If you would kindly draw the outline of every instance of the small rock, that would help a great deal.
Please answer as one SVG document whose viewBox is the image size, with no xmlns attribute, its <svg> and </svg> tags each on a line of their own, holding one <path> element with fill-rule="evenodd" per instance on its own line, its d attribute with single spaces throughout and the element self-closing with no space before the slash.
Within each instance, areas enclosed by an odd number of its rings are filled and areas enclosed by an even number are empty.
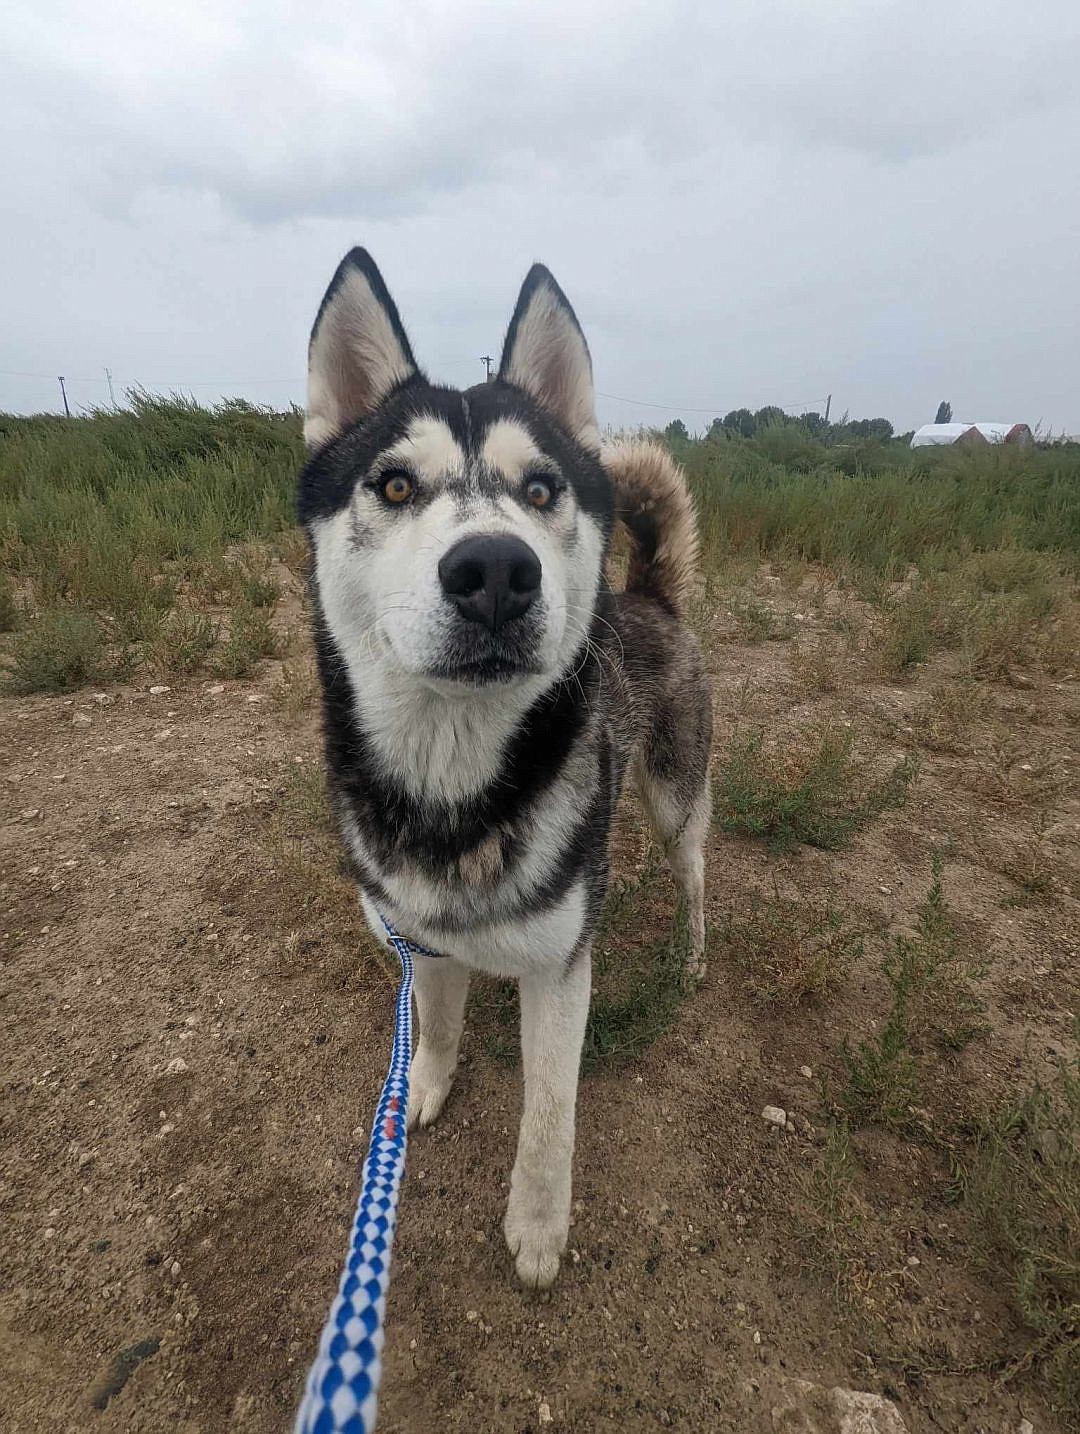
<svg viewBox="0 0 1080 1434">
<path fill-rule="evenodd" d="M 224 684 L 216 684 L 211 686 L 207 689 L 208 695 L 215 696 L 222 694 L 225 690 Z"/>
<path fill-rule="evenodd" d="M 182 1057 L 176 1057 L 168 1062 L 165 1068 L 165 1074 L 170 1075 L 180 1074 L 188 1070 L 188 1064 Z"/>
<path fill-rule="evenodd" d="M 802 1077 L 808 1080 L 813 1078 L 813 1069 L 807 1065 L 800 1066 L 800 1073 Z"/>
<path fill-rule="evenodd" d="M 181 1272 L 181 1266 L 179 1261 L 174 1260 L 170 1266 L 170 1275 L 175 1278 L 179 1276 Z"/>
<path fill-rule="evenodd" d="M 175 728 L 167 727 L 155 734 L 154 741 L 162 741 L 167 740 L 172 734 Z"/>
<path fill-rule="evenodd" d="M 27 808 L 20 811 L 20 819 L 23 821 L 32 821 L 38 819 L 41 814 L 40 809 L 34 808 Z"/>
<path fill-rule="evenodd" d="M 829 1392 L 829 1402 L 838 1420 L 838 1434 L 906 1434 L 906 1427 L 895 1405 L 883 1396 L 836 1387 Z"/>
<path fill-rule="evenodd" d="M 49 1227 L 44 1230 L 44 1238 L 51 1239 L 55 1237 L 57 1233 L 56 1227 Z"/>
<path fill-rule="evenodd" d="M 768 1124 L 780 1128 L 785 1128 L 787 1123 L 787 1113 L 781 1108 L 771 1105 L 767 1105 L 762 1111 L 762 1119 Z"/>
<path fill-rule="evenodd" d="M 108 693 L 96 693 L 93 697 L 94 702 L 100 706 L 112 705 L 114 699 Z"/>
<path fill-rule="evenodd" d="M 478 1311 L 473 1309 L 466 1312 L 466 1320 L 471 1323 L 476 1321 L 478 1318 Z"/>
<path fill-rule="evenodd" d="M 1025 1419 L 1021 1421 L 1018 1430 L 1018 1434 L 1035 1434 L 1034 1426 L 1031 1421 Z"/>
<path fill-rule="evenodd" d="M 149 691 L 151 695 L 162 695 L 170 692 L 171 688 L 166 685 L 158 684 L 150 687 Z"/>
<path fill-rule="evenodd" d="M 91 713 L 79 710 L 74 713 L 71 720 L 73 726 L 88 726 L 92 724 L 92 718 Z"/>
<path fill-rule="evenodd" d="M 913 1255 L 908 1257 L 907 1262 L 908 1266 L 913 1268 L 921 1266 L 921 1261 L 918 1256 Z"/>
<path fill-rule="evenodd" d="M 1036 684 L 1030 676 L 1022 673 L 1014 672 L 1009 675 L 1008 680 L 1013 687 L 1020 690 L 1033 690 Z M 1023 1434 L 1024 1425 L 1021 1425 L 1021 1434 Z M 1028 1424 L 1028 1428 L 1032 1427 Z"/>
<path fill-rule="evenodd" d="M 545 1400 L 539 1403 L 538 1412 L 539 1422 L 542 1424 L 549 1424 L 553 1422 L 553 1416 L 549 1405 Z"/>
</svg>

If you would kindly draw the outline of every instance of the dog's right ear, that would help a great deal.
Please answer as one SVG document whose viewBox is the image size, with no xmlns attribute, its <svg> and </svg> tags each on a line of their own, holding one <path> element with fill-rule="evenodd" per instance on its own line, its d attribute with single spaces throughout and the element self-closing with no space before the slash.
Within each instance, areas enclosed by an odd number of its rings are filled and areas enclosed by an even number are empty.
<svg viewBox="0 0 1080 1434">
<path fill-rule="evenodd" d="M 309 347 L 307 414 L 303 434 L 309 450 L 321 446 L 356 421 L 370 414 L 394 387 L 419 373 L 395 304 L 374 261 L 364 248 L 354 248 L 343 258 L 323 298 L 312 331 Z"/>
</svg>

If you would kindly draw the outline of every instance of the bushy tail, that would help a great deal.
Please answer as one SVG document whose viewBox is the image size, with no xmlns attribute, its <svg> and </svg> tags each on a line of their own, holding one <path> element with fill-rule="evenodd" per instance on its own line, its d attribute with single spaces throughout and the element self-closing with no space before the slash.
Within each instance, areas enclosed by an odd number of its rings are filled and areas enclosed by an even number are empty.
<svg viewBox="0 0 1080 1434">
<path fill-rule="evenodd" d="M 678 615 L 685 614 L 693 594 L 699 551 L 699 541 L 692 499 L 682 470 L 663 447 L 651 440 L 621 440 L 604 447 L 601 458 L 615 489 L 616 515 L 624 524 L 634 539 L 625 590 L 653 598 Z"/>
</svg>

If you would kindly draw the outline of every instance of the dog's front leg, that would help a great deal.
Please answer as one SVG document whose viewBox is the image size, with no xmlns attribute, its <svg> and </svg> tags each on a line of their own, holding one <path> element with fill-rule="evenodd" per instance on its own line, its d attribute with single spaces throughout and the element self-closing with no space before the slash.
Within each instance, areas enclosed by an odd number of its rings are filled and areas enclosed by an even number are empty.
<svg viewBox="0 0 1080 1434">
<path fill-rule="evenodd" d="M 504 1228 L 504 1233 L 520 1280 L 527 1286 L 545 1288 L 553 1282 L 567 1241 L 571 1200 L 571 1171 L 574 1140 L 576 1096 L 581 1052 L 591 990 L 591 959 L 588 947 L 574 957 L 568 970 L 562 963 L 550 971 L 523 977 L 520 982 L 521 1031 L 525 1086 L 523 1115 Z"/>
<path fill-rule="evenodd" d="M 416 955 L 414 970 L 414 985 L 420 1034 L 410 1071 L 410 1090 L 407 1115 L 407 1128 L 430 1125 L 440 1113 L 454 1078 L 464 1019 L 464 1010 L 469 978 L 468 970 L 453 958 Z"/>
</svg>

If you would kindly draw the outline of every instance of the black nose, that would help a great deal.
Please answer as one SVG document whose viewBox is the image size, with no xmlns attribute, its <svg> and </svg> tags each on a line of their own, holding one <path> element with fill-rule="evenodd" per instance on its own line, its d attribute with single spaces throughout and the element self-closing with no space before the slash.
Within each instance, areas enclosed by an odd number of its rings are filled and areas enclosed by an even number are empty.
<svg viewBox="0 0 1080 1434">
<path fill-rule="evenodd" d="M 439 564 L 438 571 L 443 591 L 465 619 L 483 624 L 495 633 L 507 622 L 524 614 L 540 590 L 542 571 L 538 557 L 524 541 L 510 535 L 488 534 L 465 537 L 446 552 Z"/>
</svg>

